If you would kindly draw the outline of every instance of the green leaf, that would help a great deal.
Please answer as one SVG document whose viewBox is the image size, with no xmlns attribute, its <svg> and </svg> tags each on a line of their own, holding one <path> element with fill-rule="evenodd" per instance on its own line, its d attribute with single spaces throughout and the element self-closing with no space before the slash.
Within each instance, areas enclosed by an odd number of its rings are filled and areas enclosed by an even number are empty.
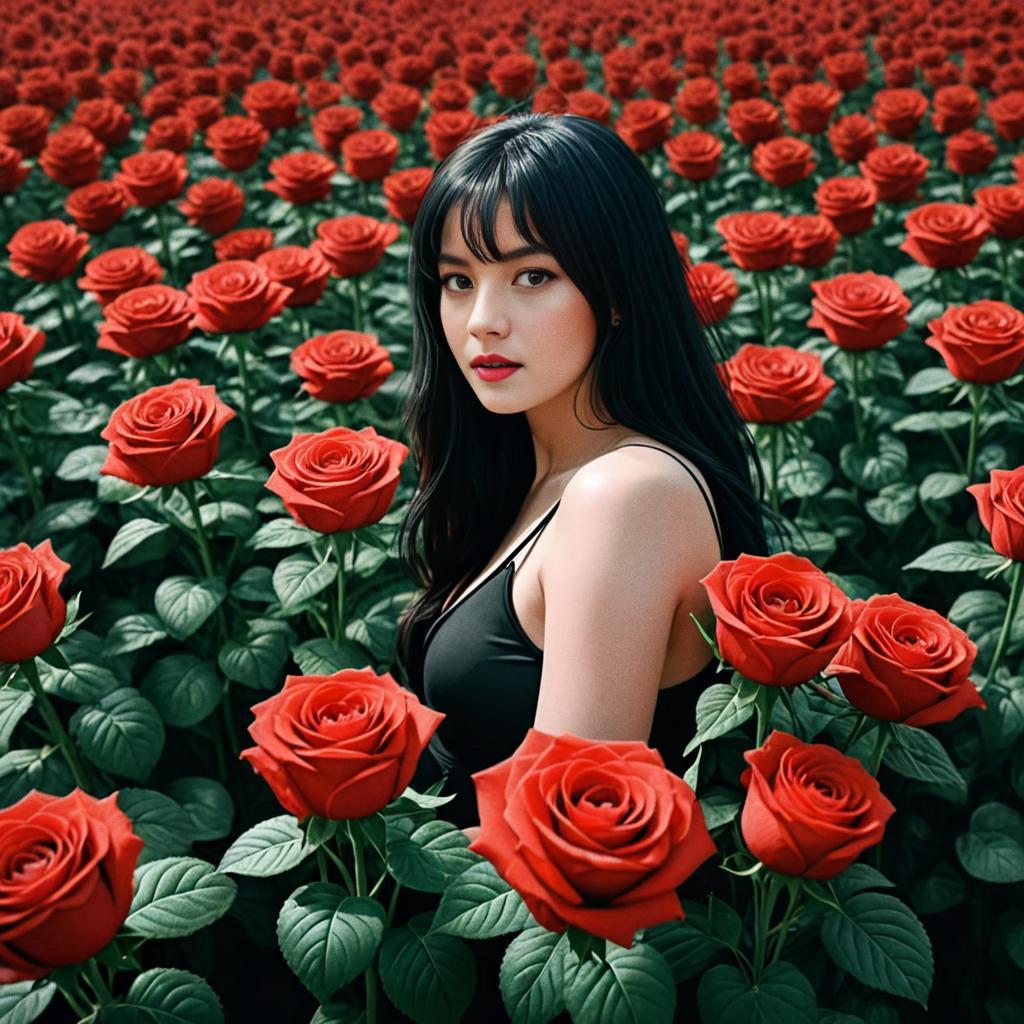
<svg viewBox="0 0 1024 1024">
<path fill-rule="evenodd" d="M 306 602 L 332 584 L 337 577 L 338 567 L 333 557 L 321 562 L 306 552 L 299 552 L 283 559 L 273 570 L 273 586 L 285 614 L 293 613 Z"/>
<path fill-rule="evenodd" d="M 883 526 L 892 527 L 900 526 L 915 510 L 917 505 L 917 489 L 912 483 L 898 482 L 882 487 L 878 494 L 866 500 L 864 504 L 865 509 L 873 520 Z"/>
<path fill-rule="evenodd" d="M 44 539 L 55 533 L 71 530 L 82 530 L 92 522 L 99 510 L 99 502 L 89 499 L 71 499 L 50 503 L 39 513 L 30 520 L 27 530 L 30 539 Z"/>
<path fill-rule="evenodd" d="M 431 911 L 413 916 L 406 925 L 389 929 L 383 939 L 379 960 L 380 978 L 386 995 L 399 1010 L 418 1024 L 457 1024 L 462 1018 L 471 1001 L 477 980 L 476 962 L 470 946 L 459 938 L 430 932 Z"/>
<path fill-rule="evenodd" d="M 195 725 L 213 713 L 220 701 L 223 688 L 211 664 L 191 654 L 175 654 L 161 659 L 152 666 L 140 687 L 142 694 L 155 705 L 163 720 L 169 725 L 186 728 Z"/>
<path fill-rule="evenodd" d="M 277 599 L 272 587 L 272 572 L 268 567 L 256 565 L 250 567 L 240 574 L 231 585 L 230 592 L 232 596 L 241 601 L 246 601 L 266 605 L 273 603 Z"/>
<path fill-rule="evenodd" d="M 57 990 L 56 986 L 53 982 L 20 981 L 0 985 L 0 1024 L 29 1024 L 41 1016 L 48 1006 Z"/>
<path fill-rule="evenodd" d="M 49 746 L 44 750 L 37 748 L 19 748 L 0 756 L 0 807 L 6 807 L 16 803 L 33 789 L 60 797 L 71 792 L 76 786 L 66 762 L 57 746 Z"/>
<path fill-rule="evenodd" d="M 160 558 L 167 554 L 170 543 L 157 543 L 158 537 L 169 541 L 170 525 L 145 518 L 138 518 L 125 523 L 116 533 L 109 546 L 101 568 L 105 569 L 132 554 L 131 564 L 136 565 L 148 560 Z"/>
<path fill-rule="evenodd" d="M 891 433 L 884 432 L 862 445 L 852 441 L 842 446 L 839 457 L 840 465 L 844 473 L 850 481 L 867 491 L 876 492 L 886 485 L 905 478 L 909 463 L 909 453 L 904 442 Z"/>
<path fill-rule="evenodd" d="M 132 821 L 134 832 L 144 840 L 145 845 L 138 861 L 139 865 L 163 858 L 184 854 L 188 852 L 194 837 L 188 816 L 174 799 L 158 791 L 127 786 L 118 792 L 117 801 L 119 807 Z"/>
<path fill-rule="evenodd" d="M 149 938 L 172 938 L 190 935 L 219 919 L 229 909 L 237 891 L 236 883 L 206 862 L 192 857 L 170 857 L 148 863 L 137 869 L 135 875 L 135 891 L 129 913 L 123 926 L 129 932 Z"/>
<path fill-rule="evenodd" d="M 894 884 L 877 870 L 869 865 L 861 863 L 854 863 L 844 871 L 832 879 L 832 885 L 841 901 L 856 893 L 866 889 L 881 888 L 895 888 Z"/>
<path fill-rule="evenodd" d="M 821 930 L 822 943 L 834 961 L 863 983 L 901 997 L 913 999 L 927 1009 L 927 997 L 932 984 L 934 968 L 931 945 L 925 930 L 911 909 L 893 896 L 863 892 L 853 896 L 843 904 L 842 913 L 831 909 L 826 913 Z"/>
<path fill-rule="evenodd" d="M 779 484 L 784 493 L 797 498 L 814 497 L 823 492 L 832 480 L 834 475 L 833 467 L 830 461 L 816 452 L 803 452 L 798 455 L 786 459 L 779 468 L 778 475 Z"/>
<path fill-rule="evenodd" d="M 109 669 L 86 661 L 76 662 L 65 669 L 39 665 L 41 682 L 46 692 L 76 703 L 84 704 L 97 702 L 120 687 L 122 683 Z"/>
<path fill-rule="evenodd" d="M 127 995 L 103 1008 L 97 1024 L 223 1024 L 224 1016 L 220 1001 L 210 986 L 201 978 L 184 970 L 159 967 L 144 972 L 135 979 Z"/>
<path fill-rule="evenodd" d="M 742 797 L 733 791 L 723 787 L 712 787 L 706 791 L 699 801 L 705 820 L 706 827 L 710 832 L 729 823 L 739 814 L 742 803 Z"/>
<path fill-rule="evenodd" d="M 934 472 L 927 475 L 921 482 L 918 489 L 919 498 L 923 502 L 938 502 L 963 492 L 968 484 L 967 478 L 962 474 L 950 472 Z"/>
<path fill-rule="evenodd" d="M 1024 819 L 1019 812 L 1000 802 L 995 801 L 982 804 L 971 814 L 969 830 L 956 838 L 955 847 L 959 861 L 968 874 L 983 881 L 1004 884 L 1009 884 L 1024 881 Z"/>
<path fill-rule="evenodd" d="M 891 743 L 886 749 L 883 759 L 884 764 L 904 777 L 926 782 L 934 782 L 945 787 L 951 787 L 959 799 L 967 800 L 967 783 L 953 764 L 939 740 L 925 730 L 893 722 L 895 744 Z"/>
<path fill-rule="evenodd" d="M 721 899 L 715 898 L 707 905 L 685 899 L 681 901 L 685 916 L 684 926 L 688 926 L 698 931 L 707 938 L 726 948 L 738 949 L 743 929 L 742 921 L 734 909 Z"/>
<path fill-rule="evenodd" d="M 321 535 L 288 517 L 271 520 L 263 524 L 248 541 L 246 545 L 256 550 L 265 549 L 283 549 L 305 545 L 312 545 Z"/>
<path fill-rule="evenodd" d="M 718 965 L 702 976 L 698 989 L 698 1002 L 701 1021 L 711 1024 L 815 1024 L 817 1016 L 815 991 L 807 979 L 794 965 L 779 960 L 765 970 L 756 986 L 751 986 L 737 967 L 731 964 Z"/>
<path fill-rule="evenodd" d="M 742 704 L 737 690 L 730 684 L 712 684 L 701 693 L 696 706 L 696 718 L 697 732 L 689 742 L 683 752 L 684 757 L 688 756 L 697 746 L 724 735 L 745 722 L 754 714 L 754 705 L 750 703 Z"/>
<path fill-rule="evenodd" d="M 587 958 L 574 972 L 570 968 L 565 998 L 567 1007 L 574 1024 L 596 1024 L 600 1021 L 610 1024 L 672 1024 L 676 1003 L 676 988 L 668 965 L 657 949 L 645 944 L 637 943 L 628 949 L 610 943 L 604 960 L 594 957 Z"/>
<path fill-rule="evenodd" d="M 255 877 L 267 877 L 283 873 L 300 864 L 308 852 L 302 830 L 294 816 L 286 814 L 259 823 L 241 834 L 225 852 L 218 866 L 218 871 Z"/>
<path fill-rule="evenodd" d="M 429 892 L 443 892 L 448 884 L 468 867 L 481 858 L 468 850 L 469 840 L 463 831 L 449 822 L 439 819 L 426 822 L 418 826 L 404 818 L 394 819 L 388 818 L 386 828 L 386 848 L 388 869 L 395 879 L 409 888 Z"/>
<path fill-rule="evenodd" d="M 325 638 L 316 638 L 304 642 L 295 648 L 292 655 L 304 675 L 329 675 L 346 668 L 367 665 L 371 660 L 368 654 L 357 644 L 344 640 L 337 644 Z"/>
<path fill-rule="evenodd" d="M 910 397 L 932 394 L 947 388 L 955 386 L 958 382 L 945 366 L 940 367 L 927 367 L 915 373 L 908 381 L 903 391 L 904 395 Z"/>
<path fill-rule="evenodd" d="M 68 481 L 90 481 L 95 482 L 99 477 L 99 470 L 105 461 L 109 453 L 109 448 L 106 444 L 81 447 L 70 452 L 64 457 L 54 474 L 60 479 Z"/>
<path fill-rule="evenodd" d="M 987 572 L 1001 565 L 1006 559 L 984 542 L 967 540 L 945 542 L 931 548 L 910 562 L 903 565 L 903 569 L 920 569 L 935 572 Z"/>
<path fill-rule="evenodd" d="M 279 632 L 268 632 L 248 638 L 244 643 L 231 639 L 226 642 L 218 654 L 218 664 L 227 678 L 253 689 L 272 690 L 280 687 L 289 653 L 289 639 Z"/>
<path fill-rule="evenodd" d="M 147 777 L 159 759 L 165 740 L 165 729 L 156 708 L 137 691 L 125 686 L 108 694 L 95 704 L 81 707 L 71 716 L 69 728 L 86 757 L 99 768 L 117 775 L 141 781 Z"/>
<path fill-rule="evenodd" d="M 386 912 L 375 899 L 348 896 L 343 887 L 331 883 L 315 882 L 296 889 L 283 904 L 277 921 L 277 933 L 280 949 L 290 968 L 320 1003 L 326 1002 L 335 992 L 355 979 L 373 962 L 386 928 Z"/>
<path fill-rule="evenodd" d="M 110 656 L 127 653 L 152 645 L 168 636 L 161 621 L 156 615 L 148 613 L 126 615 L 116 621 L 107 634 L 105 653 Z"/>
<path fill-rule="evenodd" d="M 473 864 L 459 875 L 445 888 L 431 926 L 431 931 L 473 939 L 484 939 L 521 931 L 533 922 L 531 916 L 521 897 L 498 875 L 490 860 Z"/>
<path fill-rule="evenodd" d="M 710 960 L 723 951 L 723 946 L 696 928 L 688 920 L 684 922 L 672 921 L 646 929 L 643 938 L 644 943 L 658 950 L 666 961 L 677 985 L 700 973 Z"/>
<path fill-rule="evenodd" d="M 916 413 L 903 417 L 891 425 L 893 430 L 919 433 L 926 432 L 933 432 L 938 433 L 941 429 L 950 430 L 966 425 L 970 422 L 972 416 L 969 412 L 961 410 L 942 410 Z"/>
<path fill-rule="evenodd" d="M 218 577 L 196 577 L 181 575 L 170 577 L 162 581 L 157 588 L 154 597 L 154 604 L 156 611 L 172 636 L 182 641 L 194 634 L 216 610 L 227 596 L 227 589 L 224 580 Z"/>
<path fill-rule="evenodd" d="M 182 809 L 188 819 L 194 841 L 208 841 L 220 839 L 230 834 L 234 812 L 234 805 L 231 795 L 223 785 L 212 779 L 188 776 L 167 784 L 167 793 Z"/>
<path fill-rule="evenodd" d="M 910 891 L 910 898 L 915 910 L 920 914 L 940 913 L 956 905 L 965 898 L 967 891 L 967 883 L 961 874 L 947 862 L 941 860 L 928 876 L 914 883 Z"/>
<path fill-rule="evenodd" d="M 512 1024 L 546 1024 L 564 1010 L 564 951 L 567 945 L 566 935 L 554 933 L 541 926 L 528 927 L 514 938 L 507 948 L 501 962 L 499 976 L 501 995 Z"/>
<path fill-rule="evenodd" d="M 0 755 L 6 754 L 9 748 L 11 737 L 15 728 L 20 720 L 33 704 L 34 698 L 32 693 L 7 687 L 0 689 Z"/>
</svg>

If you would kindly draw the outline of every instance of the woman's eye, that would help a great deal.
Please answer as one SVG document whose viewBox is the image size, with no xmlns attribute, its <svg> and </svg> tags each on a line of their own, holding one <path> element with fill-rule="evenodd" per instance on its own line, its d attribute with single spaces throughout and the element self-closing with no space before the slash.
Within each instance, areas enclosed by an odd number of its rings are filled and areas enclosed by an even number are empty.
<svg viewBox="0 0 1024 1024">
<path fill-rule="evenodd" d="M 555 275 L 546 270 L 540 269 L 528 269 L 518 273 L 517 278 L 527 276 L 534 278 L 533 282 L 527 287 L 531 288 L 536 288 L 545 282 L 546 279 L 553 279 Z M 470 280 L 465 275 L 457 274 L 451 274 L 441 278 L 441 284 L 443 288 L 447 287 L 448 282 L 456 280 L 466 281 Z M 463 291 L 467 289 L 460 286 L 447 290 L 454 291 Z M 538 276 L 542 279 L 539 281 L 535 280 Z"/>
</svg>

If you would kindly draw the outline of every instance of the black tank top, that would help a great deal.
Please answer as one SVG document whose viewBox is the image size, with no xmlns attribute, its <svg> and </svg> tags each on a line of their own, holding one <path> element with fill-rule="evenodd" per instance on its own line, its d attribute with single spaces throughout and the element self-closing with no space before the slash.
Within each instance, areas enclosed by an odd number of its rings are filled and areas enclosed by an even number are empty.
<svg viewBox="0 0 1024 1024">
<path fill-rule="evenodd" d="M 503 561 L 468 594 L 446 609 L 431 623 L 422 641 L 421 657 L 413 660 L 423 666 L 420 698 L 429 706 L 445 714 L 422 757 L 411 785 L 420 791 L 442 774 L 449 776 L 442 793 L 456 796 L 440 814 L 462 828 L 479 822 L 472 774 L 511 756 L 533 724 L 538 704 L 543 651 L 530 640 L 517 617 L 511 596 L 516 556 L 527 542 L 539 535 L 558 509 L 559 500 Z M 682 751 L 695 731 L 695 709 L 698 696 L 719 671 L 715 658 L 690 679 L 659 690 L 648 745 L 661 753 L 667 768 L 680 775 L 684 772 Z M 666 451 L 692 474 L 712 513 L 722 559 L 725 555 L 721 530 L 710 499 L 693 471 L 676 456 Z M 653 445 L 629 444 L 619 447 L 638 446 L 665 451 Z"/>
</svg>

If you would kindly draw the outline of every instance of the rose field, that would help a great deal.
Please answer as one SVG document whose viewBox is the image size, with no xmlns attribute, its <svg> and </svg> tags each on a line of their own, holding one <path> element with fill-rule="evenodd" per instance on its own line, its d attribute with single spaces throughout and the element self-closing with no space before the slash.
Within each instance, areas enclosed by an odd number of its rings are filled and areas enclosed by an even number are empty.
<svg viewBox="0 0 1024 1024">
<path fill-rule="evenodd" d="M 1024 165 L 1024 5 L 1007 0 L 768 0 L 571 4 L 398 0 L 101 3 L 97 0 L 0 1 L 0 1023 L 213 1024 L 217 1022 L 617 1024 L 877 1024 L 1024 1021 Z M 408 514 L 424 476 L 406 409 L 416 381 L 410 237 L 436 167 L 474 132 L 524 114 L 592 118 L 617 133 L 656 182 L 699 322 L 726 350 L 716 371 L 760 453 L 771 552 L 723 560 L 703 579 L 715 625 L 692 632 L 720 669 L 677 732 L 685 778 L 644 743 L 529 732 L 514 756 L 474 775 L 481 821 L 473 836 L 447 819 L 445 779 L 417 788 L 413 778 L 439 721 L 396 654 L 402 616 L 422 590 Z"/>
</svg>

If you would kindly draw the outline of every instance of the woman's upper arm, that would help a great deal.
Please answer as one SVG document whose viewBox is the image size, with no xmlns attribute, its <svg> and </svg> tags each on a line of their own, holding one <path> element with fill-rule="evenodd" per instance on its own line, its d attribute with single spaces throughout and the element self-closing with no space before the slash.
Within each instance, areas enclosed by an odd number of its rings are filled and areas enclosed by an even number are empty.
<svg viewBox="0 0 1024 1024">
<path fill-rule="evenodd" d="M 644 740 L 649 736 L 673 622 L 680 604 L 694 601 L 701 586 L 698 580 L 717 565 L 719 552 L 711 514 L 694 480 L 678 468 L 612 453 L 579 470 L 567 487 L 552 525 L 553 535 L 544 561 L 543 582 L 545 613 L 543 665 L 535 728 L 550 733 L 570 732 L 586 738 Z M 694 626 L 693 643 L 705 645 Z"/>
</svg>

